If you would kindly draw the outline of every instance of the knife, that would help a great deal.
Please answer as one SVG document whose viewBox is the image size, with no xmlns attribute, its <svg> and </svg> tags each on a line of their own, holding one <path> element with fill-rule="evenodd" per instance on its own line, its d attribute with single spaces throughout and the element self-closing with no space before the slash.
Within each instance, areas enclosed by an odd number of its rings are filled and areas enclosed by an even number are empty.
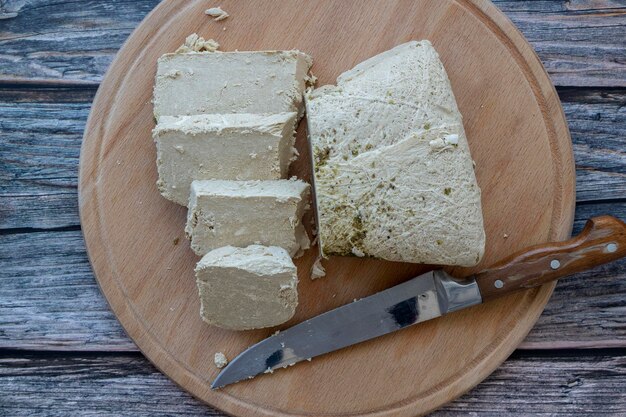
<svg viewBox="0 0 626 417">
<path fill-rule="evenodd" d="M 515 291 L 537 287 L 567 275 L 582 271 L 626 256 L 626 223 L 609 215 L 589 219 L 580 235 L 567 241 L 536 245 L 518 252 L 489 268 L 461 281 L 456 280 L 442 270 L 431 271 L 396 286 L 314 317 L 266 339 L 252 346 L 236 357 L 217 377 L 211 387 L 215 389 L 264 373 L 270 373 L 279 368 L 285 368 L 299 362 L 402 329 L 411 325 L 492 300 Z"/>
</svg>

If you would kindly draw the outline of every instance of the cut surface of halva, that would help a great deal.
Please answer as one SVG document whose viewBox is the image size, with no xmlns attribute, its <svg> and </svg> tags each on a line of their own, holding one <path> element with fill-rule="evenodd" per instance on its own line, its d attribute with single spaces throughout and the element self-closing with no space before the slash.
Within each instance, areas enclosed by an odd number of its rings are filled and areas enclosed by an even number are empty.
<svg viewBox="0 0 626 417">
<path fill-rule="evenodd" d="M 224 246 L 246 247 L 253 244 L 282 247 L 292 256 L 297 256 L 303 250 L 309 247 L 310 242 L 301 220 L 309 205 L 310 185 L 299 180 L 233 181 L 210 180 L 206 181 L 194 181 L 191 186 L 190 202 L 185 233 L 191 241 L 191 248 L 197 255 L 203 255 L 212 250 Z"/>
<path fill-rule="evenodd" d="M 289 254 L 283 248 L 252 245 L 245 248 L 238 248 L 230 246 L 219 248 L 206 254 L 196 266 L 196 280 L 201 301 L 201 318 L 208 324 L 232 330 L 247 330 L 275 326 L 283 323 L 293 316 L 298 303 L 297 290 L 298 279 L 295 266 Z"/>
<path fill-rule="evenodd" d="M 474 172 L 472 160 L 462 121 L 446 72 L 435 50 L 428 41 L 404 43 L 369 59 L 339 76 L 336 86 L 324 86 L 305 94 L 309 134 L 312 148 L 320 246 L 323 256 L 342 255 L 363 256 L 406 262 L 469 266 L 477 264 L 484 253 L 485 237 L 481 207 L 481 195 Z"/>
<path fill-rule="evenodd" d="M 197 52 L 165 54 L 159 58 L 154 93 L 154 114 L 157 121 L 163 116 L 173 116 L 214 113 L 219 114 L 242 113 L 273 113 L 296 112 L 302 114 L 302 94 L 305 88 L 305 79 L 312 64 L 311 57 L 297 50 L 285 51 L 223 52 Z"/>
<path fill-rule="evenodd" d="M 159 177 L 157 184 L 159 190 L 164 197 L 179 204 L 187 206 L 191 182 L 195 180 L 210 179 L 227 179 L 238 180 L 261 179 L 278 179 L 287 177 L 289 166 L 294 156 L 294 132 L 297 116 L 295 112 L 266 115 L 262 114 L 216 114 L 181 116 L 163 116 L 153 131 L 153 135 L 157 148 L 157 166 Z"/>
</svg>

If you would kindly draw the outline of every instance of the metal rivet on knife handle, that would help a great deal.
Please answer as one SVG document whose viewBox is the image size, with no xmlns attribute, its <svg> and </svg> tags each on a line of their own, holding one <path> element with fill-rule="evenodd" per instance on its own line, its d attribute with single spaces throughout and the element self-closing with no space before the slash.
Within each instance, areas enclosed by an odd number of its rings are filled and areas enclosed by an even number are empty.
<svg viewBox="0 0 626 417">
<path fill-rule="evenodd" d="M 556 242 L 537 245 L 520 251 L 491 267 L 476 274 L 475 278 L 484 301 L 518 290 L 536 287 L 568 275 L 595 267 L 601 264 L 613 261 L 626 256 L 626 224 L 619 219 L 609 216 L 600 216 L 589 220 L 581 233 L 575 237 L 563 242 Z M 497 281 L 501 281 L 501 287 Z"/>
</svg>

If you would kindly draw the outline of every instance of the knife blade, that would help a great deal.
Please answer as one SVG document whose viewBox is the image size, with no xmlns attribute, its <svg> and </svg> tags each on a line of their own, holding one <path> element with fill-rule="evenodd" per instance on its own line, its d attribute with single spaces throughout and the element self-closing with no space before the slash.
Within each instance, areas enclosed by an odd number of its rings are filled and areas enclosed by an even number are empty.
<svg viewBox="0 0 626 417">
<path fill-rule="evenodd" d="M 626 224 L 620 220 L 609 216 L 601 216 L 589 220 L 580 235 L 567 241 L 537 245 L 514 254 L 490 268 L 462 281 L 457 281 L 442 270 L 435 270 L 378 293 L 319 315 L 272 336 L 252 346 L 239 355 L 220 373 L 211 386 L 214 389 L 281 368 L 285 368 L 302 361 L 393 332 L 459 310 L 470 307 L 515 291 L 539 286 L 564 276 L 590 268 L 626 256 Z"/>
<path fill-rule="evenodd" d="M 475 282 L 460 283 L 441 270 L 426 273 L 401 284 L 312 318 L 270 337 L 251 347 L 236 358 L 224 369 L 213 383 L 211 388 L 218 388 L 264 372 L 272 372 L 278 368 L 284 368 L 304 360 L 389 333 L 423 321 L 429 320 L 459 309 L 481 303 L 480 293 Z"/>
</svg>

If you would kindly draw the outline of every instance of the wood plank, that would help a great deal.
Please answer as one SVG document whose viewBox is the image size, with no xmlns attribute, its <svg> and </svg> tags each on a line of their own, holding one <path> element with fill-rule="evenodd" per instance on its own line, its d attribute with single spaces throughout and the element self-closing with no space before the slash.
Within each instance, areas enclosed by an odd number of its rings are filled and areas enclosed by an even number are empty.
<svg viewBox="0 0 626 417">
<path fill-rule="evenodd" d="M 127 337 L 100 292 L 91 270 L 80 231 L 66 231 L 5 235 L 0 238 L 0 264 L 4 265 L 0 272 L 0 348 L 40 349 L 45 350 L 136 350 L 134 343 Z"/>
<path fill-rule="evenodd" d="M 42 0 L 8 0 L 6 10 L 17 14 L 14 18 L 0 20 L 0 79 L 17 81 L 30 79 L 57 80 L 98 83 L 123 42 L 148 12 L 158 4 L 158 0 L 123 1 L 115 0 L 105 2 L 85 0 L 78 3 L 69 0 L 53 2 Z M 626 86 L 626 64 L 622 58 L 626 35 L 626 7 L 623 2 L 613 0 L 533 1 L 495 0 L 495 4 L 517 25 L 537 51 L 557 86 Z"/>
<path fill-rule="evenodd" d="M 87 119 L 95 89 L 70 89 L 0 89 L 0 166 L 4 168 L 0 172 L 0 228 L 52 228 L 78 225 L 77 183 L 78 163 L 83 130 Z"/>
<path fill-rule="evenodd" d="M 481 384 L 464 396 L 431 415 L 431 417 L 476 416 L 486 417 L 517 416 L 576 416 L 580 417 L 613 416 L 626 415 L 626 406 L 625 385 L 626 359 L 621 350 L 613 354 L 570 355 L 537 357 L 515 354 Z"/>
<path fill-rule="evenodd" d="M 134 1 L 114 0 L 105 2 L 86 0 L 77 2 L 69 0 L 52 2 L 41 0 L 9 1 L 17 14 L 15 18 L 0 21 L 0 49 L 2 53 L 0 57 L 0 79 L 18 81 L 25 79 L 86 81 L 99 82 L 121 45 L 147 13 L 158 4 L 159 0 L 148 0 Z"/>
<path fill-rule="evenodd" d="M 81 233 L 76 231 L 9 234 L 0 237 L 0 262 L 4 266 L 0 271 L 0 348 L 21 349 L 59 350 L 135 351 L 136 347 L 126 336 L 101 294 L 92 274 Z M 626 259 L 561 281 L 540 319 L 521 347 L 527 349 L 536 348 L 549 349 L 565 347 L 626 347 Z M 580 231 L 586 219 L 592 216 L 610 213 L 626 219 L 626 202 L 614 204 L 579 205 L 576 213 L 575 232 Z"/>
<path fill-rule="evenodd" d="M 624 69 L 623 51 L 626 44 L 626 6 L 623 1 L 607 0 L 535 1 L 521 1 L 498 0 L 494 1 L 517 26 L 535 49 L 556 86 L 626 86 L 626 73 Z M 621 74 L 610 74 L 616 70 Z"/>
<path fill-rule="evenodd" d="M 151 417 L 155 415 L 223 416 L 225 415 L 201 403 L 183 391 L 163 375 L 139 354 L 118 354 L 62 355 L 44 356 L 14 352 L 0 353 L 0 414 L 16 416 L 73 415 L 126 415 Z M 587 417 L 626 415 L 626 352 L 620 351 L 587 352 L 575 356 L 556 352 L 552 355 L 532 356 L 516 353 L 482 383 L 465 395 L 432 414 L 432 417 L 479 416 L 483 417 L 518 416 L 553 416 L 557 415 Z"/>
<path fill-rule="evenodd" d="M 0 229 L 21 228 L 53 228 L 79 225 L 77 199 L 77 169 L 83 130 L 95 90 L 91 88 L 32 88 L 0 89 L 0 165 L 6 168 L 0 172 Z M 561 89 L 561 96 L 573 139 L 577 173 L 577 198 L 578 202 L 612 200 L 626 195 L 626 137 L 622 134 L 626 128 L 626 89 L 597 90 Z"/>
<path fill-rule="evenodd" d="M 626 138 L 624 134 L 626 130 L 626 91 L 613 89 L 599 90 L 563 89 L 560 94 L 573 141 L 573 148 L 575 157 L 577 182 L 577 202 L 608 200 L 626 197 Z"/>
</svg>

